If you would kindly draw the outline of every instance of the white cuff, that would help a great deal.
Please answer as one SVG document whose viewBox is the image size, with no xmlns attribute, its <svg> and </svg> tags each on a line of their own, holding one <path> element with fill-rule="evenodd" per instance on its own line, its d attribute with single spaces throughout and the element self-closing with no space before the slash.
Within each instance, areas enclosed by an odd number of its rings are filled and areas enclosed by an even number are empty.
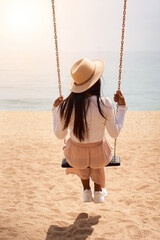
<svg viewBox="0 0 160 240">
<path fill-rule="evenodd" d="M 52 109 L 52 112 L 57 108 L 53 105 L 51 111 Z"/>
<path fill-rule="evenodd" d="M 119 108 L 126 111 L 128 110 L 128 106 L 126 105 L 121 105 L 117 108 Z"/>
</svg>

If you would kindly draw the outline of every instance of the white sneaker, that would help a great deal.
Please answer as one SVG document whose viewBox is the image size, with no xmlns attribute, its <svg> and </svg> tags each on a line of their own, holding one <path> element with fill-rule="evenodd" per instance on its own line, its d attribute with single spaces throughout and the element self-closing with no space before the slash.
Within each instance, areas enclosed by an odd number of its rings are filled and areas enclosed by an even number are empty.
<svg viewBox="0 0 160 240">
<path fill-rule="evenodd" d="M 104 188 L 102 188 L 102 191 L 94 191 L 94 202 L 97 203 L 103 203 L 104 201 L 104 199 L 107 195 L 107 190 Z"/>
<path fill-rule="evenodd" d="M 82 198 L 84 202 L 89 202 L 93 201 L 92 192 L 90 188 L 89 190 L 87 189 L 85 190 L 83 190 L 82 194 Z"/>
</svg>

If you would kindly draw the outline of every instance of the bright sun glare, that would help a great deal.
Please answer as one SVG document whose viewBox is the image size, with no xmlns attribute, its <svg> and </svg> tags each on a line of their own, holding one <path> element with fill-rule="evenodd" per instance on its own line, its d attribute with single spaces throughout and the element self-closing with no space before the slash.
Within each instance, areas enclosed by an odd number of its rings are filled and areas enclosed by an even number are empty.
<svg viewBox="0 0 160 240">
<path fill-rule="evenodd" d="M 4 14 L 4 22 L 9 31 L 11 31 L 15 33 L 27 33 L 30 31 L 32 31 L 33 32 L 40 23 L 39 22 L 40 16 L 38 16 L 37 6 L 31 2 L 17 0 L 17 1 L 10 2 L 10 4 L 6 6 Z"/>
</svg>

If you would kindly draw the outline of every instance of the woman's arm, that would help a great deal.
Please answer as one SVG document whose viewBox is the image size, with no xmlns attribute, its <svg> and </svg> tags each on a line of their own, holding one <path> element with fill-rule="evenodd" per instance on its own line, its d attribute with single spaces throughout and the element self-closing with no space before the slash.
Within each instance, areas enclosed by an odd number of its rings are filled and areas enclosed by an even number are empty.
<svg viewBox="0 0 160 240">
<path fill-rule="evenodd" d="M 105 121 L 106 128 L 110 136 L 114 138 L 117 138 L 123 125 L 124 121 L 125 115 L 127 108 L 126 104 L 125 99 L 121 91 L 117 91 L 115 95 L 114 93 L 114 100 L 116 103 L 117 101 L 119 105 L 118 110 L 118 112 L 115 118 L 114 108 L 112 102 L 109 98 L 105 99 L 105 104 L 107 108 L 106 109 L 106 115 L 105 113 L 106 119 L 106 123 Z"/>
<path fill-rule="evenodd" d="M 65 121 L 61 120 L 60 116 L 60 112 L 59 107 L 58 108 L 60 102 L 63 101 L 63 98 L 61 97 L 57 99 L 56 100 L 53 105 L 52 109 L 53 117 L 53 130 L 57 138 L 62 139 L 66 137 L 64 136 L 66 136 L 68 132 L 67 127 L 66 129 L 62 129 L 64 128 L 64 122 Z"/>
<path fill-rule="evenodd" d="M 106 118 L 107 116 L 106 123 L 105 121 L 106 128 L 109 134 L 112 138 L 117 138 L 123 125 L 126 111 L 127 109 L 128 108 L 124 105 L 125 106 L 119 106 L 117 116 L 116 114 L 116 118 L 115 116 L 114 109 L 112 105 L 110 109 L 109 107 L 107 110 Z"/>
</svg>

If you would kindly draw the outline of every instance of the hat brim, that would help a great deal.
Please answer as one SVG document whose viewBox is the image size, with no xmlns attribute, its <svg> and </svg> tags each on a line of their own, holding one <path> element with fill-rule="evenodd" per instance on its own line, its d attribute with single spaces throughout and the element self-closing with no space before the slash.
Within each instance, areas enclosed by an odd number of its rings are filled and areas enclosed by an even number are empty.
<svg viewBox="0 0 160 240">
<path fill-rule="evenodd" d="M 71 92 L 78 93 L 84 92 L 94 85 L 99 79 L 103 73 L 104 71 L 104 62 L 101 60 L 99 59 L 91 61 L 95 64 L 95 71 L 93 76 L 86 82 L 84 84 L 78 85 L 75 84 L 73 79 L 71 78 L 69 85 L 69 90 L 70 88 Z"/>
</svg>

